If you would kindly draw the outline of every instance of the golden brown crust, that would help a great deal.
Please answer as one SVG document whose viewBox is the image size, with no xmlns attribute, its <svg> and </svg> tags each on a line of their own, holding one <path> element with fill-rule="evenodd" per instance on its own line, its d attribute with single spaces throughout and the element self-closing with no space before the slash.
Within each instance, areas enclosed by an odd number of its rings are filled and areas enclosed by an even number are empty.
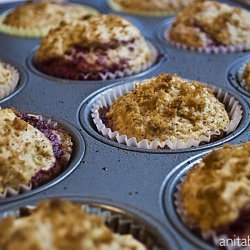
<svg viewBox="0 0 250 250">
<path fill-rule="evenodd" d="M 250 86 L 250 61 L 246 66 L 244 71 L 243 76 L 244 81 L 249 88 Z"/>
<path fill-rule="evenodd" d="M 198 47 L 204 47 L 211 44 L 218 43 L 224 45 L 250 44 L 250 15 L 248 11 L 240 8 L 232 7 L 228 5 L 212 1 L 206 1 L 192 4 L 181 11 L 177 16 L 169 33 L 169 36 L 172 41 L 189 46 Z"/>
<path fill-rule="evenodd" d="M 0 249 L 18 249 L 20 245 L 27 250 L 47 250 L 51 249 L 56 250 L 72 249 L 85 250 L 115 250 L 119 249 L 126 250 L 145 250 L 145 247 L 140 243 L 127 234 L 123 236 L 112 233 L 104 223 L 103 219 L 99 217 L 90 215 L 84 212 L 80 205 L 69 202 L 57 200 L 40 202 L 34 210 L 30 210 L 30 215 L 20 218 L 8 217 L 0 221 L 0 226 L 2 230 L 0 232 Z"/>
<path fill-rule="evenodd" d="M 218 101 L 208 88 L 197 82 L 188 82 L 175 75 L 163 74 L 157 77 L 146 80 L 141 84 L 138 84 L 134 90 L 116 99 L 110 108 L 106 115 L 107 121 L 107 127 L 109 127 L 114 131 L 118 131 L 120 135 L 127 135 L 128 138 L 135 137 L 138 141 L 144 139 L 152 141 L 157 140 L 164 141 L 168 139 L 177 139 L 186 140 L 192 138 L 199 139 L 201 135 L 207 136 L 212 130 L 213 132 L 226 127 L 229 122 L 229 118 L 227 113 L 223 104 Z"/>
<path fill-rule="evenodd" d="M 235 146 L 231 147 L 227 145 L 218 150 L 214 150 L 203 158 L 202 162 L 198 164 L 192 169 L 188 173 L 181 190 L 181 195 L 184 209 L 186 210 L 188 216 L 203 230 L 215 229 L 220 226 L 227 225 L 237 219 L 239 212 L 250 200 L 250 182 L 249 178 L 250 174 L 250 142 L 246 142 L 240 146 Z"/>
<path fill-rule="evenodd" d="M 81 18 L 88 15 L 92 15 L 98 13 L 93 9 L 87 6 L 72 4 L 64 5 L 56 4 L 52 2 L 48 1 L 44 1 L 38 2 L 29 1 L 24 4 L 17 7 L 10 13 L 6 16 L 3 23 L 17 28 L 34 29 L 48 28 L 49 29 L 55 27 L 62 21 L 69 21 Z"/>
</svg>

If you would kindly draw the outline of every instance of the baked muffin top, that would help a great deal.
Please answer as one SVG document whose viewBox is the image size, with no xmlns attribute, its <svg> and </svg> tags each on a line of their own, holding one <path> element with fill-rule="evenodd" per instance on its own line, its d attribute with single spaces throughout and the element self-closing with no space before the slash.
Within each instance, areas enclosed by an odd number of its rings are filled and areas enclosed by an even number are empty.
<svg viewBox="0 0 250 250">
<path fill-rule="evenodd" d="M 6 67 L 6 64 L 0 61 L 0 87 L 2 87 L 8 84 L 12 81 L 12 70 L 10 68 Z"/>
<path fill-rule="evenodd" d="M 236 220 L 239 215 L 240 210 L 250 202 L 250 142 L 246 142 L 240 146 L 237 145 L 232 147 L 225 145 L 222 149 L 215 150 L 203 157 L 202 161 L 189 171 L 181 189 L 181 195 L 184 208 L 187 212 L 187 215 L 190 217 L 204 230 L 214 229 L 220 226 L 226 225 Z"/>
<path fill-rule="evenodd" d="M 186 140 L 191 138 L 198 139 L 202 136 L 226 127 L 229 122 L 229 118 L 224 106 L 213 94 L 211 90 L 207 88 L 199 82 L 185 80 L 175 75 L 163 74 L 157 77 L 145 80 L 140 84 L 138 84 L 134 90 L 116 99 L 109 109 L 106 115 L 107 121 L 106 126 L 111 128 L 114 131 L 118 131 L 120 135 L 126 135 L 130 138 L 135 136 L 137 140 L 147 139 L 151 141 L 156 140 L 164 141 L 168 139 L 179 139 Z"/>
<path fill-rule="evenodd" d="M 139 1 L 129 0 L 111 0 L 115 3 L 120 5 L 119 6 L 128 10 L 134 11 L 134 10 L 151 12 L 158 11 L 176 11 L 198 0 L 178 0 L 174 1 L 168 0 L 143 0 Z"/>
<path fill-rule="evenodd" d="M 10 249 L 18 249 L 21 245 L 24 249 L 41 250 L 61 250 L 65 249 L 90 250 L 145 250 L 145 247 L 130 235 L 123 235 L 114 234 L 105 224 L 102 218 L 96 216 L 90 215 L 83 211 L 81 205 L 74 204 L 70 202 L 57 200 L 40 202 L 34 210 L 30 210 L 28 216 L 18 217 L 10 216 L 0 221 L 0 226 L 2 230 L 0 232 L 0 248 L 4 247 Z"/>
<path fill-rule="evenodd" d="M 69 21 L 81 18 L 88 15 L 92 15 L 97 13 L 97 11 L 89 7 L 81 5 L 64 3 L 60 4 L 52 2 L 54 1 L 42 0 L 44 1 L 38 2 L 29 1 L 17 7 L 6 16 L 4 20 L 4 24 L 12 26 L 18 28 L 37 29 L 44 28 L 51 28 L 56 26 L 62 21 Z"/>
<path fill-rule="evenodd" d="M 247 86 L 250 87 L 250 61 L 246 66 L 243 74 L 243 78 Z"/>
<path fill-rule="evenodd" d="M 219 44 L 224 45 L 250 44 L 250 15 L 248 11 L 241 8 L 231 6 L 213 1 L 206 1 L 192 4 L 182 10 L 177 16 L 169 32 L 170 39 L 178 43 L 184 44 L 188 46 L 199 47 L 204 47 L 208 45 L 215 45 Z"/>
<path fill-rule="evenodd" d="M 69 23 L 61 23 L 60 26 L 50 31 L 48 35 L 43 39 L 39 49 L 36 55 L 37 60 L 40 62 L 46 61 L 52 58 L 56 58 L 62 56 L 71 48 L 76 45 L 89 49 L 109 48 L 113 48 L 117 47 L 121 45 L 125 45 L 138 39 L 142 39 L 140 31 L 126 19 L 116 15 L 109 14 L 107 15 L 102 15 L 92 16 L 83 20 L 76 20 Z M 146 45 L 144 48 L 149 50 Z"/>
<path fill-rule="evenodd" d="M 47 169 L 53 166 L 56 161 L 51 143 L 47 137 L 37 129 L 25 122 L 16 115 L 14 110 L 8 109 L 0 109 L 0 184 L 0 193 L 4 192 L 7 187 L 11 187 L 17 190 L 21 184 L 28 184 L 31 178 L 41 169 Z"/>
</svg>

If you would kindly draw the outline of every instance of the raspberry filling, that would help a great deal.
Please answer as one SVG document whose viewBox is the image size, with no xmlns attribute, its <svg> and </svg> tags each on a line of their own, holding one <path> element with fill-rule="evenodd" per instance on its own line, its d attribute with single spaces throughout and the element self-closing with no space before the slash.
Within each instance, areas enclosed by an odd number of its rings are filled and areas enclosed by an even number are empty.
<svg viewBox="0 0 250 250">
<path fill-rule="evenodd" d="M 116 57 L 116 62 L 111 63 L 108 54 L 108 49 L 98 48 L 90 52 L 90 50 L 86 48 L 79 46 L 75 46 L 66 52 L 65 56 L 60 58 L 54 58 L 44 63 L 39 63 L 35 62 L 38 69 L 45 73 L 49 75 L 66 79 L 77 80 L 103 80 L 102 75 L 109 73 L 114 73 L 117 71 L 123 71 L 128 68 L 128 59 L 124 57 L 125 58 L 117 59 Z M 132 45 L 128 48 L 132 52 L 134 49 Z M 94 59 L 90 61 L 90 57 Z"/>
<path fill-rule="evenodd" d="M 37 129 L 45 135 L 49 140 L 52 146 L 53 151 L 56 159 L 56 161 L 53 166 L 49 166 L 51 167 L 46 170 L 43 170 L 43 169 L 39 171 L 33 176 L 31 180 L 32 188 L 36 187 L 46 182 L 58 173 L 58 169 L 56 167 L 58 162 L 62 159 L 63 153 L 62 146 L 62 142 L 59 134 L 56 130 L 52 129 L 50 125 L 47 123 L 36 118 L 36 117 L 23 113 L 19 113 L 18 117 Z"/>
</svg>

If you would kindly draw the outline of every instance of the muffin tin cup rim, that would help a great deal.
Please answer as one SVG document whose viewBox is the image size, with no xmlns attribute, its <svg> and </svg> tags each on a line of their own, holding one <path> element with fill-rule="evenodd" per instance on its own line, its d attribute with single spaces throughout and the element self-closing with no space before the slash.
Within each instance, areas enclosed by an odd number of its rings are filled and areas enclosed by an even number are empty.
<svg viewBox="0 0 250 250">
<path fill-rule="evenodd" d="M 82 135 L 74 125 L 73 125 L 69 122 L 63 119 L 55 117 L 56 116 L 50 116 L 41 114 L 41 113 L 37 114 L 33 112 L 26 112 L 35 115 L 41 116 L 47 120 L 51 119 L 52 121 L 57 123 L 59 127 L 63 128 L 71 137 L 73 144 L 73 148 L 70 160 L 66 168 L 54 178 L 49 181 L 46 183 L 27 192 L 8 197 L 2 198 L 0 200 L 0 206 L 3 205 L 18 201 L 39 193 L 59 183 L 69 176 L 78 166 L 83 158 L 85 154 L 85 142 Z"/>
<path fill-rule="evenodd" d="M 0 218 L 4 217 L 5 214 L 9 212 L 18 210 L 18 208 L 27 206 L 33 206 L 39 202 L 45 200 L 51 200 L 57 198 L 75 203 L 80 203 L 80 204 L 103 209 L 128 218 L 135 222 L 135 223 L 145 227 L 149 232 L 152 235 L 165 247 L 172 247 L 169 249 L 180 249 L 178 242 L 166 226 L 159 220 L 152 215 L 143 210 L 133 206 L 130 204 L 124 203 L 109 199 L 101 197 L 94 196 L 74 195 L 59 195 L 49 195 L 42 199 L 37 197 L 24 201 L 19 201 L 14 204 L 5 206 L 4 210 L 0 208 Z"/>
<path fill-rule="evenodd" d="M 246 102 L 243 98 L 234 91 L 230 89 L 226 88 L 221 88 L 228 93 L 237 100 L 240 104 L 242 108 L 243 112 L 242 118 L 240 123 L 235 131 L 223 138 L 217 141 L 210 143 L 201 146 L 183 149 L 177 149 L 173 150 L 169 149 L 144 149 L 133 147 L 126 146 L 110 140 L 101 135 L 96 131 L 95 124 L 91 123 L 90 113 L 92 107 L 96 100 L 102 93 L 110 88 L 116 87 L 129 81 L 120 81 L 118 83 L 104 87 L 91 94 L 90 96 L 84 99 L 80 106 L 78 110 L 79 121 L 81 126 L 92 136 L 96 139 L 102 142 L 111 146 L 127 150 L 135 151 L 145 153 L 154 153 L 158 154 L 167 153 L 174 154 L 178 153 L 191 152 L 211 148 L 226 142 L 234 138 L 240 134 L 248 127 L 250 119 L 250 111 Z M 139 80 L 147 79 L 148 78 L 143 78 Z M 209 86 L 214 86 L 212 85 L 206 84 Z"/>
</svg>

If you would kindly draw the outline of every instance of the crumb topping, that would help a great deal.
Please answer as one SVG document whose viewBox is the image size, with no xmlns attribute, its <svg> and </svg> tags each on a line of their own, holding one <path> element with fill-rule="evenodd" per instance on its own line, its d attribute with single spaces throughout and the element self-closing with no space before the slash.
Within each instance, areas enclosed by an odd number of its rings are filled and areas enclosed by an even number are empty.
<svg viewBox="0 0 250 250">
<path fill-rule="evenodd" d="M 184 207 L 186 210 L 188 215 L 204 230 L 214 229 L 232 222 L 236 220 L 239 215 L 240 210 L 250 201 L 250 142 L 246 142 L 240 146 L 237 145 L 232 147 L 226 145 L 221 149 L 213 151 L 204 157 L 201 163 L 197 164 L 194 168 L 190 170 L 185 180 L 181 190 L 181 194 Z"/>
<path fill-rule="evenodd" d="M 39 170 L 48 168 L 54 165 L 56 160 L 54 155 L 52 146 L 49 140 L 40 131 L 21 119 L 17 117 L 14 111 L 10 109 L 0 109 L 0 184 L 0 193 L 4 192 L 7 187 L 11 187 L 17 191 L 20 184 L 29 184 L 31 179 Z"/>
<path fill-rule="evenodd" d="M 87 6 L 75 4 L 57 4 L 52 1 L 45 1 L 37 2 L 29 1 L 17 7 L 10 13 L 6 16 L 4 20 L 4 24 L 19 28 L 36 29 L 45 28 L 49 29 L 55 27 L 62 21 L 70 21 L 84 17 L 84 16 L 97 14 L 97 11 Z"/>
<path fill-rule="evenodd" d="M 99 15 L 90 17 L 84 20 L 79 20 L 68 23 L 62 23 L 58 28 L 54 29 L 44 38 L 36 55 L 37 61 L 41 63 L 45 62 L 54 58 L 62 57 L 67 60 L 72 59 L 66 54 L 71 54 L 72 49 L 77 46 L 86 51 L 87 49 L 87 55 L 83 53 L 83 61 L 86 59 L 89 65 L 89 60 L 98 65 L 98 62 L 96 63 L 97 56 L 104 55 L 101 53 L 95 53 L 104 51 L 107 62 L 109 60 L 113 63 L 115 58 L 128 60 L 132 58 L 136 61 L 143 61 L 144 63 L 151 58 L 151 52 L 145 40 L 138 29 L 127 20 L 119 16 L 109 14 L 107 15 Z M 130 60 L 132 64 L 134 60 Z"/>
<path fill-rule="evenodd" d="M 0 221 L 0 248 L 9 249 L 18 249 L 21 245 L 23 249 L 42 250 L 61 250 L 66 249 L 89 250 L 143 250 L 147 249 L 130 235 L 123 235 L 114 234 L 105 224 L 101 217 L 90 215 L 83 211 L 81 205 L 74 204 L 70 202 L 57 200 L 40 202 L 34 210 L 30 210 L 28 216 L 17 218 L 13 216 L 8 217 Z"/>
<path fill-rule="evenodd" d="M 205 1 L 203 2 L 195 3 L 190 5 L 181 11 L 177 16 L 170 31 L 170 39 L 178 43 L 184 44 L 188 46 L 201 47 L 220 44 L 225 45 L 250 44 L 250 15 L 248 11 L 241 8 L 231 6 L 213 1 Z"/>
<path fill-rule="evenodd" d="M 110 108 L 106 115 L 107 121 L 107 126 L 114 131 L 118 131 L 120 135 L 126 135 L 130 138 L 135 136 L 137 140 L 147 139 L 151 141 L 156 140 L 164 141 L 168 139 L 179 139 L 186 140 L 191 138 L 198 139 L 203 135 L 208 136 L 210 132 L 225 128 L 229 122 L 229 118 L 224 106 L 213 94 L 210 90 L 198 82 L 194 82 L 186 81 L 176 75 L 162 74 L 160 76 L 143 81 L 142 84 L 138 84 L 134 90 L 116 99 Z"/>
<path fill-rule="evenodd" d="M 190 4 L 198 0 L 178 0 L 174 1 L 168 0 L 150 0 L 144 1 L 124 0 L 114 0 L 112 1 L 125 9 L 135 11 L 133 10 L 144 11 L 152 12 L 157 11 L 177 11 Z"/>
<path fill-rule="evenodd" d="M 4 63 L 0 61 L 0 87 L 2 87 L 8 84 L 12 81 L 12 73 L 11 69 L 6 67 L 6 63 L 5 65 Z"/>
<path fill-rule="evenodd" d="M 250 87 L 250 61 L 246 66 L 245 70 L 244 71 L 243 78 L 247 86 Z"/>
</svg>

